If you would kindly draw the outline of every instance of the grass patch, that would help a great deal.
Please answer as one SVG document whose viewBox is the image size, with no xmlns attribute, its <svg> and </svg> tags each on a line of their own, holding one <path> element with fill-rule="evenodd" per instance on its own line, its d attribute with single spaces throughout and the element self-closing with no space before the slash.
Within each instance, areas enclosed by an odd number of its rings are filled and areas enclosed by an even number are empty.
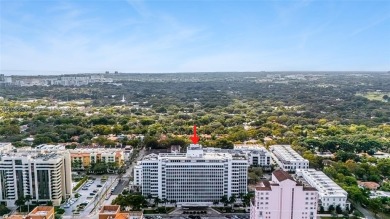
<svg viewBox="0 0 390 219">
<path fill-rule="evenodd" d="M 390 96 L 390 93 L 386 92 L 380 92 L 376 91 L 376 92 L 357 93 L 356 96 L 361 96 L 367 98 L 369 100 L 374 100 L 386 102 L 385 101 L 383 98 L 384 95 Z"/>
<path fill-rule="evenodd" d="M 88 177 L 86 176 L 81 180 L 79 181 L 73 189 L 73 191 L 75 191 L 83 185 L 88 179 Z"/>
<path fill-rule="evenodd" d="M 171 212 L 176 208 L 172 207 L 159 207 L 156 209 L 147 209 L 143 210 L 143 213 L 146 214 L 166 214 Z"/>
</svg>

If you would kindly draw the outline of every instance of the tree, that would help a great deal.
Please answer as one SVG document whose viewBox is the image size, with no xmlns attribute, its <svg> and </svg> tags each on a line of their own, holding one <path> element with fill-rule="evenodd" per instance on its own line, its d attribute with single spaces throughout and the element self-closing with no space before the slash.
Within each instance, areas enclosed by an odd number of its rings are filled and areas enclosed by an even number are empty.
<svg viewBox="0 0 390 219">
<path fill-rule="evenodd" d="M 224 204 L 224 206 L 227 206 L 229 203 L 229 199 L 227 195 L 223 195 L 225 196 L 222 196 L 220 202 Z"/>
<path fill-rule="evenodd" d="M 25 202 L 27 202 L 28 210 L 29 213 L 30 211 L 29 210 L 30 202 L 32 199 L 31 195 L 26 195 L 25 198 Z"/>
<path fill-rule="evenodd" d="M 165 198 L 163 198 L 162 201 L 163 204 L 164 202 L 164 208 L 166 213 L 166 203 L 169 201 Z"/>
<path fill-rule="evenodd" d="M 7 214 L 11 212 L 10 208 L 9 210 L 5 205 L 0 205 L 0 214 L 1 216 Z"/>
<path fill-rule="evenodd" d="M 153 198 L 154 197 L 150 194 L 148 194 L 146 198 L 148 200 L 149 204 Z"/>
<path fill-rule="evenodd" d="M 336 209 L 337 214 L 342 214 L 343 212 L 340 205 L 338 205 L 337 204 Z"/>
<path fill-rule="evenodd" d="M 15 201 L 15 205 L 19 207 L 19 212 L 21 212 L 21 205 L 22 207 L 25 203 L 25 201 L 24 197 L 21 197 Z"/>
<path fill-rule="evenodd" d="M 233 206 L 236 201 L 236 195 L 234 194 L 230 196 L 232 197 L 229 198 L 229 202 L 232 206 L 233 208 Z"/>
<path fill-rule="evenodd" d="M 324 208 L 321 204 L 320 207 L 319 213 L 321 213 L 321 214 L 325 212 Z"/>
<path fill-rule="evenodd" d="M 157 208 L 158 206 L 158 204 L 161 203 L 161 199 L 159 197 L 155 197 L 154 199 L 154 203 L 156 206 Z"/>
<path fill-rule="evenodd" d="M 380 199 L 381 198 L 374 198 L 376 199 L 371 199 L 368 204 L 369 209 L 376 215 L 380 212 L 382 211 L 383 207 L 383 205 Z"/>
<path fill-rule="evenodd" d="M 250 206 L 250 200 L 254 197 L 254 193 L 248 193 L 244 195 L 243 198 L 243 203 L 244 207 L 249 206 Z"/>
<path fill-rule="evenodd" d="M 335 209 L 334 205 L 330 205 L 328 208 L 329 213 L 330 212 L 333 212 Z"/>
</svg>

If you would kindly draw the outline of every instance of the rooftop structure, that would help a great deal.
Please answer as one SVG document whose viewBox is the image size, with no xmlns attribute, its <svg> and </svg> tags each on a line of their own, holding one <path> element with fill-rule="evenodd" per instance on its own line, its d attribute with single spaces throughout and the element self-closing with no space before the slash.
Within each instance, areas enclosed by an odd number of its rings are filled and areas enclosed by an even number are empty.
<svg viewBox="0 0 390 219">
<path fill-rule="evenodd" d="M 28 219 L 54 219 L 55 217 L 54 211 L 54 207 L 50 206 L 38 206 L 34 208 L 27 216 Z"/>
<path fill-rule="evenodd" d="M 102 206 L 98 216 L 98 219 L 141 219 L 143 218 L 143 214 L 141 211 L 125 212 L 120 212 L 120 206 L 118 205 L 104 205 L 106 206 Z"/>
<path fill-rule="evenodd" d="M 338 185 L 327 176 L 321 171 L 318 171 L 314 169 L 300 169 L 296 171 L 297 181 L 298 179 L 302 183 L 307 184 L 312 186 L 318 190 L 319 198 L 320 199 L 319 204 L 323 206 L 326 211 L 332 204 L 335 208 L 338 204 L 344 210 L 350 205 L 347 201 L 347 192 Z"/>
<path fill-rule="evenodd" d="M 271 164 L 271 156 L 270 152 L 266 150 L 263 146 L 259 145 L 249 145 L 241 144 L 239 145 L 235 145 L 233 149 L 210 148 L 204 148 L 205 153 L 206 152 L 212 153 L 227 153 L 239 155 L 247 157 L 248 163 L 250 165 L 265 167 L 269 167 Z"/>
<path fill-rule="evenodd" d="M 4 153 L 5 152 L 10 151 L 14 148 L 12 144 L 8 142 L 0 142 L 0 153 Z"/>
<path fill-rule="evenodd" d="M 284 171 L 288 171 L 292 172 L 296 170 L 297 169 L 308 169 L 309 167 L 309 161 L 301 156 L 295 151 L 292 149 L 290 145 L 273 145 L 269 147 L 272 154 L 272 157 L 275 161 Z"/>
</svg>

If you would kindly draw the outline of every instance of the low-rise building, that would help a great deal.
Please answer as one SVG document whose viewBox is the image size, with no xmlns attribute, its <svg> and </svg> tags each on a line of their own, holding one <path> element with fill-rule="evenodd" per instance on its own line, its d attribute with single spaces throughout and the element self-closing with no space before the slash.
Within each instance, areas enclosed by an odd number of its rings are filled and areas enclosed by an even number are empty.
<svg viewBox="0 0 390 219">
<path fill-rule="evenodd" d="M 358 181 L 358 186 L 362 188 L 365 188 L 371 190 L 376 190 L 381 186 L 378 183 L 374 182 L 366 182 Z"/>
<path fill-rule="evenodd" d="M 54 207 L 50 206 L 37 206 L 28 214 L 26 218 L 29 219 L 53 219 L 55 218 L 55 214 Z"/>
<path fill-rule="evenodd" d="M 237 145 L 237 144 L 233 146 L 235 150 L 240 150 L 244 152 L 248 157 L 248 161 L 250 165 L 265 167 L 269 167 L 271 164 L 271 156 L 270 152 L 266 150 L 266 148 L 260 145 L 256 144 L 248 145 L 249 144 Z"/>
<path fill-rule="evenodd" d="M 261 181 L 256 187 L 255 196 L 251 201 L 250 219 L 302 219 L 300 218 L 309 219 L 317 219 L 318 193 L 315 188 L 301 184 L 296 181 L 286 172 L 280 169 L 273 172 L 271 181 Z"/>
<path fill-rule="evenodd" d="M 20 215 L 16 214 L 12 215 L 7 215 L 2 218 L 6 219 L 54 219 L 55 217 L 55 212 L 54 207 L 50 206 L 36 206 L 29 214 L 25 215 Z"/>
<path fill-rule="evenodd" d="M 297 179 L 301 182 L 306 184 L 306 183 L 317 189 L 319 196 L 319 200 L 318 204 L 324 208 L 324 210 L 328 210 L 331 205 L 335 207 L 339 205 L 341 209 L 345 210 L 348 207 L 350 210 L 350 204 L 347 200 L 348 193 L 327 176 L 321 171 L 318 171 L 314 169 L 300 169 L 296 171 Z"/>
<path fill-rule="evenodd" d="M 120 209 L 120 205 L 104 205 L 106 206 L 102 206 L 101 210 L 99 212 L 98 219 L 141 219 L 143 218 L 143 214 L 141 211 L 121 212 Z"/>
<path fill-rule="evenodd" d="M 78 149 L 68 150 L 70 151 L 71 159 L 73 163 L 78 163 L 80 164 L 80 168 L 85 168 L 91 165 L 91 163 L 101 162 L 110 163 L 115 163 L 120 167 L 124 164 L 124 160 L 125 158 L 123 149 L 119 149 L 95 148 L 90 148 L 86 149 Z"/>
<path fill-rule="evenodd" d="M 292 149 L 290 145 L 273 145 L 269 147 L 272 154 L 272 157 L 274 160 L 284 171 L 293 172 L 297 169 L 308 169 L 309 167 L 309 160 L 305 159 L 295 151 Z"/>
<path fill-rule="evenodd" d="M 235 144 L 234 149 L 228 149 L 214 148 L 212 147 L 208 148 L 204 148 L 204 151 L 210 153 L 227 153 L 232 154 L 241 155 L 246 157 L 249 165 L 259 166 L 264 167 L 270 167 L 271 163 L 271 156 L 270 152 L 266 150 L 263 146 L 259 145 L 248 145 L 242 144 L 244 145 L 236 145 Z"/>
</svg>

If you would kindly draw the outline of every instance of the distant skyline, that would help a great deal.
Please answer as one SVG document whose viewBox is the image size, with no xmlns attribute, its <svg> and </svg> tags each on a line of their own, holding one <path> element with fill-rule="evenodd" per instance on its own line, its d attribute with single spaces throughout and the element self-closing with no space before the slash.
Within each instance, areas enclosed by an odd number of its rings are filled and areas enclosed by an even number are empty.
<svg viewBox="0 0 390 219">
<path fill-rule="evenodd" d="M 14 74 L 61 74 L 65 73 L 117 71 L 129 73 L 255 71 L 390 71 L 390 1 L 380 0 L 365 1 L 351 0 L 330 1 L 325 0 L 277 1 L 233 1 L 211 0 L 188 1 L 166 0 L 143 1 L 105 0 L 59 1 L 39 0 L 0 0 L 0 72 L 7 75 Z"/>
</svg>

